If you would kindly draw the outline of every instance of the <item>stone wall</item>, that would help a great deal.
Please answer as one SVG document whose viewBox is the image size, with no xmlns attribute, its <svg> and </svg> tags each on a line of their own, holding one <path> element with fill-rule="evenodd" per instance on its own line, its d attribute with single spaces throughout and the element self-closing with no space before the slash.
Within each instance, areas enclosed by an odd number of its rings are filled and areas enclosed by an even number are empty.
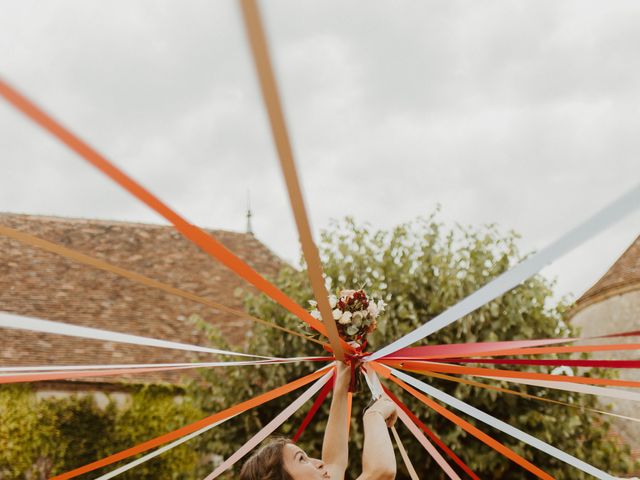
<svg viewBox="0 0 640 480">
<path fill-rule="evenodd" d="M 614 295 L 597 303 L 591 304 L 580 310 L 571 318 L 571 323 L 582 328 L 581 336 L 595 336 L 635 330 L 640 330 L 640 289 L 618 295 Z M 637 402 L 605 398 L 600 398 L 602 405 L 615 413 L 628 416 L 639 417 L 640 407 Z M 640 423 L 618 421 L 613 422 L 620 434 L 632 448 L 640 450 Z M 632 351 L 617 351 L 615 352 L 593 352 L 593 358 L 600 359 L 633 359 L 639 357 Z M 638 337 L 620 337 L 584 342 L 582 344 L 627 343 L 638 343 Z M 640 381 L 640 371 L 636 369 L 620 369 L 620 379 Z"/>
</svg>

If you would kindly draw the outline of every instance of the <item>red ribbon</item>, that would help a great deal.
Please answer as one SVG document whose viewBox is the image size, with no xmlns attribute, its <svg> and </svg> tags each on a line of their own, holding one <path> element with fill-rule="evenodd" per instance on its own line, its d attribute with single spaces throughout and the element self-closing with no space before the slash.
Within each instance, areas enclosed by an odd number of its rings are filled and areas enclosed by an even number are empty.
<svg viewBox="0 0 640 480">
<path fill-rule="evenodd" d="M 311 408 L 310 409 L 293 438 L 293 442 L 298 442 L 302 434 L 310 423 L 313 418 L 333 387 L 335 380 L 335 374 L 323 387 Z"/>
<path fill-rule="evenodd" d="M 602 360 L 546 359 L 524 359 L 502 358 L 498 359 L 482 358 L 454 358 L 450 359 L 438 359 L 438 362 L 449 363 L 476 363 L 493 364 L 516 365 L 524 364 L 525 365 L 559 366 L 582 367 L 620 368 L 640 368 L 640 360 Z"/>
<path fill-rule="evenodd" d="M 412 413 L 406 405 L 402 402 L 387 388 L 383 386 L 384 391 L 410 418 L 426 435 L 430 438 L 457 464 L 472 478 L 475 480 L 480 480 L 478 476 L 444 443 L 438 438 L 436 434 L 425 425 L 417 416 Z"/>
<path fill-rule="evenodd" d="M 371 354 L 371 352 L 363 352 L 363 350 L 367 345 L 366 339 L 363 344 L 354 347 L 353 344 L 357 342 L 351 342 L 350 344 L 354 349 L 354 353 L 348 353 L 344 355 L 351 369 L 350 376 L 349 392 L 353 393 L 357 391 L 359 383 L 358 378 L 359 380 L 358 374 L 361 368 L 363 358 Z"/>
</svg>

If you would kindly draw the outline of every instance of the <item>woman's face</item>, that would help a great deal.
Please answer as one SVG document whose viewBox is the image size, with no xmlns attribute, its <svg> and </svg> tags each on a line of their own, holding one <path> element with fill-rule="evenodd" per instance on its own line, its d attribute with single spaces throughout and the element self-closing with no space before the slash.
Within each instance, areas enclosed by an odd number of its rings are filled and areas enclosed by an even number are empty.
<svg viewBox="0 0 640 480">
<path fill-rule="evenodd" d="M 322 461 L 317 459 L 309 458 L 303 450 L 293 444 L 287 444 L 283 449 L 283 461 L 285 469 L 295 480 L 326 480 L 331 478 Z"/>
</svg>

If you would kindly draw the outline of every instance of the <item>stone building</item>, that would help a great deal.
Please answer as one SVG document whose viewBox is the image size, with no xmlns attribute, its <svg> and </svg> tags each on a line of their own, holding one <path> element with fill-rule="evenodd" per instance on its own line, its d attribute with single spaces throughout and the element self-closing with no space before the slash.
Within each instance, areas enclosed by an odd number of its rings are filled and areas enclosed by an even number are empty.
<svg viewBox="0 0 640 480">
<path fill-rule="evenodd" d="M 596 336 L 628 331 L 640 330 L 640 236 L 634 242 L 599 280 L 577 300 L 576 305 L 569 316 L 572 324 L 581 327 L 582 336 Z M 620 436 L 632 449 L 636 457 L 640 457 L 640 423 L 619 420 L 612 423 Z M 602 403 L 615 413 L 639 418 L 640 407 L 636 402 L 613 399 L 601 399 Z M 618 352 L 595 352 L 592 357 L 600 359 L 626 359 L 639 358 L 633 351 L 620 351 Z M 639 343 L 639 337 L 622 337 L 586 342 L 591 344 L 604 343 Z M 620 378 L 631 380 L 640 381 L 640 371 L 636 369 L 620 369 Z"/>
<path fill-rule="evenodd" d="M 198 345 L 210 346 L 203 331 L 188 320 L 193 314 L 219 327 L 236 348 L 241 349 L 252 322 L 197 303 L 73 261 L 0 235 L 0 310 L 25 316 Z M 35 216 L 0 213 L 0 224 L 67 247 L 236 309 L 242 310 L 245 293 L 255 290 L 231 271 L 180 235 L 172 227 L 134 223 Z M 200 360 L 210 361 L 213 357 L 184 351 L 131 345 L 0 328 L 0 366 L 89 364 L 172 363 Z M 209 231 L 223 244 L 264 276 L 274 279 L 283 262 L 250 233 Z M 44 382 L 37 385 L 38 391 L 63 392 L 83 391 L 118 393 L 123 387 L 118 376 L 100 379 Z M 130 383 L 163 382 L 176 383 L 184 373 L 165 372 L 125 378 Z"/>
</svg>

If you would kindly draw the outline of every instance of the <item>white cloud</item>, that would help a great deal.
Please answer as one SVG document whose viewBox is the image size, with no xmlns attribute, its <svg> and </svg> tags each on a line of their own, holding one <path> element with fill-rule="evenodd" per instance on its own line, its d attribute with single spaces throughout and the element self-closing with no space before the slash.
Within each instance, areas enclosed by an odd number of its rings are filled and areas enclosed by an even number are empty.
<svg viewBox="0 0 640 480">
<path fill-rule="evenodd" d="M 429 212 L 441 202 L 444 219 L 474 224 L 495 222 L 523 233 L 523 250 L 540 248 L 633 185 L 639 174 L 640 32 L 636 27 L 640 8 L 635 0 L 608 2 L 592 0 L 389 2 L 275 0 L 262 2 L 287 115 L 313 225 L 318 229 L 346 213 L 384 228 Z M 0 49 L 0 73 L 191 220 L 205 226 L 242 230 L 247 189 L 251 189 L 255 230 L 259 238 L 287 259 L 297 259 L 297 238 L 235 2 L 133 0 L 114 2 L 68 0 L 52 3 L 0 0 Z M 0 210 L 156 222 L 161 220 L 3 103 L 0 107 L 1 155 Z M 587 289 L 638 234 L 636 214 L 545 272 L 559 276 L 561 292 Z"/>
</svg>

